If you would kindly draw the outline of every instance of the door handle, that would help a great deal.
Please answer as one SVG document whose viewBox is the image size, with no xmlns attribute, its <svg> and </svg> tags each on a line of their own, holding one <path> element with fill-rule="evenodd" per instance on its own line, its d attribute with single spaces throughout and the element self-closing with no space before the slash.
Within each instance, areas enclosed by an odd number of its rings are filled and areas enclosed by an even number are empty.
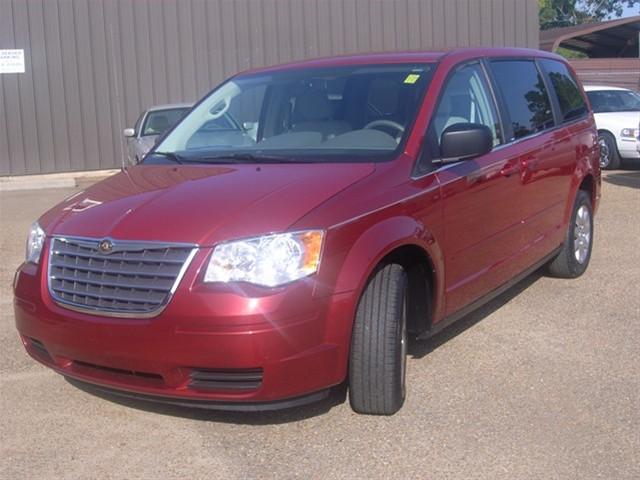
<svg viewBox="0 0 640 480">
<path fill-rule="evenodd" d="M 522 161 L 522 167 L 526 170 L 534 170 L 537 166 L 539 162 L 538 158 L 533 156 L 529 156 L 531 157 L 528 157 Z"/>
<path fill-rule="evenodd" d="M 480 182 L 486 175 L 481 171 L 477 172 L 471 173 L 470 174 L 466 176 L 467 183 L 471 183 L 469 184 Z"/>
<path fill-rule="evenodd" d="M 520 166 L 519 162 L 511 162 L 507 164 L 500 170 L 500 174 L 503 176 L 508 177 L 512 175 L 520 172 Z"/>
</svg>

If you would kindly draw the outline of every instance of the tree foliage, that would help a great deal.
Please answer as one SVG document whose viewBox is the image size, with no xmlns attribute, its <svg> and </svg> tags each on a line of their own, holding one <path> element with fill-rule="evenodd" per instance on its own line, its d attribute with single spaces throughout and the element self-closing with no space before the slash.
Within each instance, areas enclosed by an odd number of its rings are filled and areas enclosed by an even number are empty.
<svg viewBox="0 0 640 480">
<path fill-rule="evenodd" d="M 630 8 L 637 8 L 640 14 L 640 0 L 539 0 L 539 12 L 540 28 L 544 30 L 552 28 L 562 27 L 601 21 L 619 17 L 623 14 L 625 7 Z"/>
</svg>

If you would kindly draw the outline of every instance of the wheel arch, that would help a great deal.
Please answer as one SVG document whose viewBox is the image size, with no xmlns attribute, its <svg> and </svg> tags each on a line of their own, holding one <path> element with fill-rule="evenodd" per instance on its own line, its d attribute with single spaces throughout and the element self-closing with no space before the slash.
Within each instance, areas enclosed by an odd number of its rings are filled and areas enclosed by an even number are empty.
<svg viewBox="0 0 640 480">
<path fill-rule="evenodd" d="M 592 206 L 595 207 L 596 201 L 596 193 L 595 178 L 592 173 L 587 173 L 583 178 L 581 182 L 578 187 L 578 190 L 582 190 L 587 192 L 590 195 Z"/>
<path fill-rule="evenodd" d="M 596 141 L 592 146 L 592 148 L 582 147 L 579 151 L 578 155 L 571 178 L 563 220 L 563 226 L 568 226 L 570 219 L 574 202 L 579 191 L 582 190 L 589 192 L 593 208 L 595 213 L 600 196 L 601 173 L 599 163 L 599 147 Z M 602 130 L 597 130 L 598 135 Z M 593 130 L 594 134 L 597 131 Z"/>
<path fill-rule="evenodd" d="M 408 286 L 408 307 L 407 318 L 409 333 L 416 335 L 430 328 L 436 303 L 436 288 L 439 284 L 432 259 L 424 249 L 415 243 L 408 243 L 397 247 L 391 251 L 380 260 L 370 275 L 373 276 L 378 269 L 389 264 L 400 264 L 407 274 Z"/>
<path fill-rule="evenodd" d="M 438 317 L 444 306 L 444 268 L 442 252 L 436 239 L 428 228 L 411 217 L 400 216 L 386 219 L 368 228 L 353 244 L 344 262 L 336 282 L 336 292 L 353 291 L 355 300 L 353 311 L 354 318 L 359 301 L 371 278 L 381 266 L 391 263 L 397 263 L 404 267 L 409 277 L 409 294 L 416 302 L 410 301 L 410 325 L 413 332 L 429 327 L 429 322 Z M 421 294 L 426 290 L 428 295 Z"/>
</svg>

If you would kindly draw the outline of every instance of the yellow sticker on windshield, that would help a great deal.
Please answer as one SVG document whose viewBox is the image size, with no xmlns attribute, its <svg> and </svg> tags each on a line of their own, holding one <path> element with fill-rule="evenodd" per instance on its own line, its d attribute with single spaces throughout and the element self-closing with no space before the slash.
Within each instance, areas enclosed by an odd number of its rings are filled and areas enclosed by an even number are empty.
<svg viewBox="0 0 640 480">
<path fill-rule="evenodd" d="M 405 84 L 414 84 L 420 77 L 420 75 L 418 74 L 408 74 L 404 81 Z"/>
</svg>

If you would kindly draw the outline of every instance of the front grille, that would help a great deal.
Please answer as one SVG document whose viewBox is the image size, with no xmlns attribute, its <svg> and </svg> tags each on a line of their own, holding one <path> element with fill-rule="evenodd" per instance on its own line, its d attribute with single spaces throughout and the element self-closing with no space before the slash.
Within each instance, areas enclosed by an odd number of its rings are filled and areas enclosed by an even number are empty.
<svg viewBox="0 0 640 480">
<path fill-rule="evenodd" d="M 190 375 L 190 380 L 189 387 L 193 389 L 206 390 L 255 390 L 261 385 L 263 377 L 263 373 L 261 369 L 240 370 L 215 370 L 193 369 Z"/>
<path fill-rule="evenodd" d="M 149 317 L 159 314 L 169 301 L 196 251 L 195 245 L 107 240 L 107 248 L 100 248 L 105 239 L 55 238 L 51 242 L 48 273 L 50 294 L 55 301 L 63 306 L 88 313 L 116 316 Z"/>
</svg>

